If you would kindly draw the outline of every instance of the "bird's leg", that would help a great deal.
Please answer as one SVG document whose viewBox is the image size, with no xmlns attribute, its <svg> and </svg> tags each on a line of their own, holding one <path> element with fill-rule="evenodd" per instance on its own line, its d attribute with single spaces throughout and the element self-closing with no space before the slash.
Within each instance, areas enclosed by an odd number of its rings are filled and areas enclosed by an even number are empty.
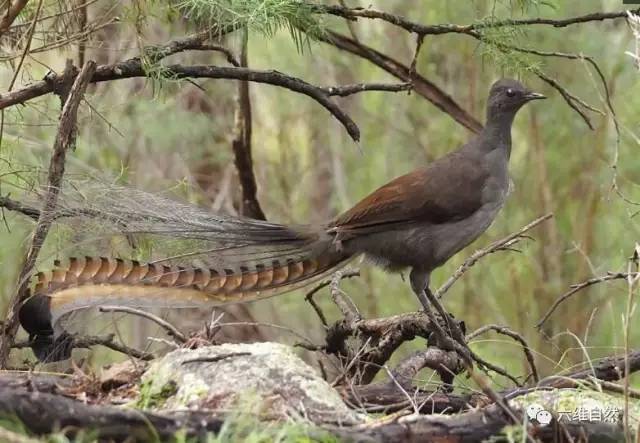
<svg viewBox="0 0 640 443">
<path fill-rule="evenodd" d="M 428 318 L 432 322 L 438 343 L 438 346 L 450 350 L 456 350 L 469 364 L 471 360 L 471 352 L 467 346 L 464 334 L 457 323 L 444 309 L 438 300 L 434 296 L 429 287 L 430 274 L 417 268 L 413 268 L 410 275 L 410 280 L 412 288 L 423 308 Z M 435 308 L 446 325 L 446 330 L 442 327 L 435 314 L 432 308 Z"/>
<path fill-rule="evenodd" d="M 429 287 L 430 277 L 430 273 L 417 268 L 413 268 L 410 274 L 410 281 L 412 289 L 422 306 L 425 313 L 433 312 L 433 308 L 435 308 L 450 332 L 451 328 L 449 324 L 449 315 L 444 310 L 439 302 L 434 297 Z"/>
<path fill-rule="evenodd" d="M 430 273 L 416 268 L 412 268 L 410 275 L 410 283 L 413 291 L 423 307 L 426 313 L 430 310 L 430 306 L 429 301 L 425 293 L 425 288 L 428 288 L 429 283 L 430 279 Z"/>
<path fill-rule="evenodd" d="M 432 304 L 427 295 L 427 291 L 430 291 L 428 286 L 430 278 L 430 274 L 417 268 L 413 268 L 410 274 L 410 281 L 412 289 L 422 306 L 424 311 L 435 329 L 436 346 L 446 349 L 453 350 L 454 348 L 449 342 L 451 341 L 450 336 L 442 327 L 432 308 Z M 448 325 L 447 316 L 440 313 L 443 321 Z"/>
<path fill-rule="evenodd" d="M 424 291 L 424 296 L 430 304 L 434 306 L 440 315 L 446 323 L 448 331 L 447 332 L 457 341 L 461 344 L 466 347 L 466 340 L 459 323 L 454 319 L 452 315 L 446 312 L 439 301 L 436 298 L 431 291 L 429 287 L 426 287 Z"/>
</svg>

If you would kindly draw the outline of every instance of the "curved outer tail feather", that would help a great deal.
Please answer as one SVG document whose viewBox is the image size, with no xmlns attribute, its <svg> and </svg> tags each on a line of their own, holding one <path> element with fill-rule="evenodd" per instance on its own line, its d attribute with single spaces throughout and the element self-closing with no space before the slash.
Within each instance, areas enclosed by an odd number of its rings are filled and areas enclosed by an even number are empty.
<svg viewBox="0 0 640 443">
<path fill-rule="evenodd" d="M 121 305 L 144 308 L 159 307 L 177 308 L 182 307 L 214 306 L 262 299 L 296 289 L 325 276 L 346 263 L 350 257 L 336 250 L 325 239 L 320 248 L 314 244 L 315 254 L 301 254 L 296 258 L 281 257 L 248 267 L 240 266 L 237 270 L 228 269 L 216 270 L 204 267 L 169 266 L 159 263 L 140 263 L 136 261 L 101 257 L 72 257 L 64 265 L 57 261 L 52 271 L 38 273 L 32 293 L 20 309 L 20 322 L 32 338 L 54 335 L 58 321 L 66 314 L 81 309 L 104 305 Z"/>
</svg>

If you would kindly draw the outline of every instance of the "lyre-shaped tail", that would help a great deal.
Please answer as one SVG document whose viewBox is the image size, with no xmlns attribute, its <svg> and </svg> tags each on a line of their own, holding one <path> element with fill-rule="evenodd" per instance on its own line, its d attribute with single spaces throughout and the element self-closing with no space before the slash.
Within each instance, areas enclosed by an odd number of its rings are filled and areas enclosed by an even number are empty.
<svg viewBox="0 0 640 443">
<path fill-rule="evenodd" d="M 115 305 L 148 308 L 166 307 L 173 308 L 207 306 L 214 306 L 262 299 L 298 288 L 327 275 L 345 263 L 350 257 L 335 250 L 328 241 L 322 248 L 315 248 L 316 254 L 301 254 L 307 258 L 289 258 L 283 257 L 252 264 L 251 268 L 242 266 L 237 269 L 225 269 L 217 270 L 204 267 L 169 266 L 159 263 L 144 264 L 135 261 L 101 257 L 70 258 L 63 264 L 57 261 L 56 268 L 51 271 L 38 273 L 32 293 L 20 310 L 20 322 L 31 337 L 53 335 L 57 321 L 66 314 L 76 310 L 103 305 Z"/>
</svg>

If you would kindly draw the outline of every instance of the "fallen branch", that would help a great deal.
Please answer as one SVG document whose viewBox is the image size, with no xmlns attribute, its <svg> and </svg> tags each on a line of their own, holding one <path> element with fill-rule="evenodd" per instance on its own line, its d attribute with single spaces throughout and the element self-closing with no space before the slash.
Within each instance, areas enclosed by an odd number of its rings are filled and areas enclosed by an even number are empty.
<svg viewBox="0 0 640 443">
<path fill-rule="evenodd" d="M 326 336 L 326 343 L 323 351 L 329 354 L 334 354 L 342 358 L 350 360 L 347 341 L 350 337 L 359 337 L 362 344 L 369 341 L 371 346 L 362 353 L 350 372 L 351 376 L 358 374 L 357 384 L 369 384 L 382 367 L 402 343 L 412 340 L 417 337 L 429 338 L 433 331 L 433 326 L 424 312 L 414 312 L 383 318 L 365 319 L 349 322 L 342 320 L 336 322 L 328 328 Z"/>
<path fill-rule="evenodd" d="M 71 399 L 58 395 L 40 392 L 30 392 L 23 389 L 1 388 L 0 393 L 0 412 L 4 415 L 17 418 L 30 431 L 37 434 L 45 434 L 63 429 L 72 436 L 79 429 L 90 429 L 94 438 L 111 441 L 154 441 L 174 438 L 177 432 L 185 430 L 189 436 L 206 439 L 206 432 L 219 432 L 224 421 L 222 418 L 214 418 L 205 413 L 196 413 L 176 414 L 172 417 L 128 408 L 122 408 L 109 405 L 93 405 Z"/>
<path fill-rule="evenodd" d="M 115 334 L 108 334 L 104 336 L 69 336 L 71 340 L 63 346 L 69 346 L 68 351 L 78 348 L 90 349 L 95 346 L 103 346 L 117 352 L 119 352 L 128 356 L 147 361 L 153 360 L 155 357 L 152 353 L 141 351 L 118 342 L 116 340 Z M 15 349 L 20 349 L 34 346 L 31 340 L 22 341 L 14 343 L 12 347 Z"/>
<path fill-rule="evenodd" d="M 393 417 L 387 420 L 376 420 L 369 424 L 352 427 L 330 428 L 336 435 L 348 441 L 361 442 L 380 442 L 401 441 L 405 442 L 443 441 L 460 443 L 467 442 L 492 441 L 492 437 L 501 436 L 497 441 L 508 440 L 503 433 L 504 427 L 510 423 L 510 419 L 496 404 L 476 410 L 452 416 L 446 415 L 422 415 L 412 414 L 407 416 Z M 553 442 L 573 442 L 578 441 L 601 442 L 624 441 L 624 433 L 618 424 L 595 422 L 579 422 L 559 423 L 555 420 L 546 426 L 530 426 L 530 441 Z M 521 423 L 515 426 L 522 427 Z"/>
<path fill-rule="evenodd" d="M 427 368 L 433 369 L 439 374 L 441 379 L 450 378 L 453 380 L 453 376 L 463 371 L 463 364 L 459 356 L 454 352 L 448 351 L 444 351 L 435 347 L 428 347 L 427 349 L 413 353 L 399 363 L 391 372 L 394 378 L 404 387 L 408 389 L 412 387 L 413 380 L 422 369 Z"/>
<path fill-rule="evenodd" d="M 622 379 L 625 375 L 626 369 L 629 374 L 640 371 L 640 350 L 635 350 L 624 356 L 620 357 L 608 357 L 604 358 L 596 365 L 590 364 L 586 369 L 575 371 L 566 375 L 554 375 L 541 380 L 538 386 L 544 386 L 557 388 L 570 387 L 576 387 L 575 380 L 588 380 L 591 378 L 604 381 L 616 381 Z"/>
</svg>

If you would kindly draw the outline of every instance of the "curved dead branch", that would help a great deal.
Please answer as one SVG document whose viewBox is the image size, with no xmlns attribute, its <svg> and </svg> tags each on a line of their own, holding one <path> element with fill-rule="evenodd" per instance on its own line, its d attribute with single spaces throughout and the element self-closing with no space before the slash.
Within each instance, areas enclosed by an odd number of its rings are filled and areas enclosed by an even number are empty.
<svg viewBox="0 0 640 443">
<path fill-rule="evenodd" d="M 491 330 L 510 337 L 521 344 L 523 352 L 528 363 L 531 369 L 531 374 L 535 383 L 539 383 L 539 374 L 536 366 L 534 357 L 530 347 L 522 335 L 505 326 L 490 324 L 482 327 L 471 333 L 466 336 L 467 341 L 468 341 L 482 334 Z"/>
<path fill-rule="evenodd" d="M 482 124 L 458 104 L 453 98 L 432 82 L 417 73 L 412 73 L 411 67 L 403 64 L 391 57 L 369 47 L 360 42 L 336 32 L 328 31 L 320 36 L 319 40 L 367 60 L 405 82 L 411 83 L 413 91 L 426 99 L 442 111 L 450 116 L 457 122 L 472 132 L 477 133 L 482 129 Z"/>
<path fill-rule="evenodd" d="M 569 291 L 566 292 L 557 299 L 537 323 L 536 328 L 540 329 L 550 316 L 554 313 L 558 306 L 578 292 L 595 284 L 612 280 L 627 279 L 631 276 L 638 275 L 635 273 L 630 274 L 622 272 L 613 273 L 611 272 L 606 275 L 592 278 L 580 283 L 572 285 Z"/>
<path fill-rule="evenodd" d="M 18 309 L 28 294 L 29 276 L 35 266 L 36 260 L 53 220 L 53 214 L 55 210 L 65 168 L 66 151 L 75 147 L 75 140 L 77 132 L 77 112 L 82 98 L 96 67 L 95 63 L 91 61 L 85 64 L 80 73 L 72 77 L 73 67 L 69 62 L 66 69 L 67 75 L 61 84 L 66 85 L 73 81 L 69 89 L 58 91 L 63 104 L 58 131 L 54 142 L 47 179 L 47 192 L 44 197 L 43 208 L 40 212 L 30 246 L 23 266 L 19 276 L 17 290 L 9 302 L 9 306 L 0 343 L 0 367 L 4 367 L 18 328 Z"/>
</svg>

